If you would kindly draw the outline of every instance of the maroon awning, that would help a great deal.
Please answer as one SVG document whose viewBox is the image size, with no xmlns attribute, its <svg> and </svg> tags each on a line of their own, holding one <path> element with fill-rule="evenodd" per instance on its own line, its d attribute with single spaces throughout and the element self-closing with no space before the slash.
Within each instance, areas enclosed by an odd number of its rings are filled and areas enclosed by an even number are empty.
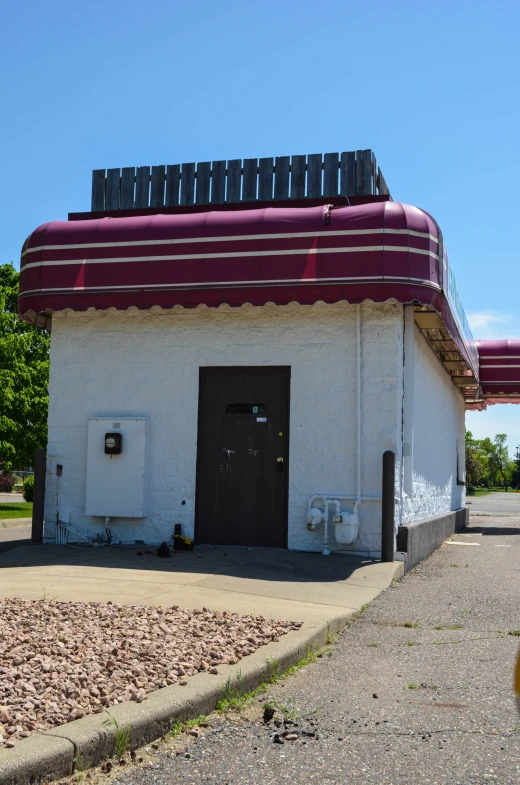
<svg viewBox="0 0 520 785">
<path fill-rule="evenodd" d="M 43 224 L 27 240 L 22 253 L 19 313 L 30 321 L 45 320 L 56 310 L 116 309 L 182 306 L 186 307 L 275 303 L 280 304 L 348 301 L 355 304 L 366 299 L 381 302 L 394 298 L 401 303 L 415 302 L 435 308 L 475 373 L 477 365 L 454 304 L 447 291 L 447 259 L 436 223 L 426 212 L 413 206 L 387 201 L 348 207 L 279 207 L 245 210 L 98 218 Z"/>
<path fill-rule="evenodd" d="M 504 403 L 520 403 L 520 340 L 489 340 L 476 342 L 479 356 L 480 379 L 483 394 L 487 404 Z"/>
</svg>

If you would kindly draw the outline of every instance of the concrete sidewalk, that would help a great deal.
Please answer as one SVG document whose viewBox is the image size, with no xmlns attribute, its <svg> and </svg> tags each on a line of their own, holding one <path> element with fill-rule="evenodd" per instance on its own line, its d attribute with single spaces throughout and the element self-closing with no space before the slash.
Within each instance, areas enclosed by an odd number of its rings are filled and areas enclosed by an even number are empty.
<svg viewBox="0 0 520 785">
<path fill-rule="evenodd" d="M 193 553 L 179 552 L 164 560 L 144 549 L 40 546 L 28 545 L 0 555 L 0 596 L 14 596 L 24 598 L 93 601 L 162 606 L 179 605 L 185 608 L 208 608 L 304 622 L 302 627 L 275 643 L 262 647 L 236 665 L 219 665 L 218 675 L 197 674 L 190 677 L 185 686 L 174 685 L 149 693 L 144 703 L 127 702 L 111 707 L 110 713 L 120 727 L 129 727 L 131 748 L 136 748 L 165 734 L 171 727 L 172 717 L 182 720 L 211 712 L 229 684 L 242 691 L 250 690 L 272 675 L 273 661 L 281 673 L 299 660 L 310 647 L 322 646 L 361 609 L 403 574 L 403 562 L 382 563 L 360 557 L 311 554 L 274 549 L 224 548 L 199 548 Z M 116 742 L 115 727 L 107 729 L 104 715 L 94 714 L 19 741 L 14 749 L 0 749 L 0 785 L 21 785 L 27 782 L 43 783 L 71 773 L 77 764 L 83 768 L 95 765 L 113 754 Z"/>
<path fill-rule="evenodd" d="M 9 493 L 0 493 L 0 503 L 23 503 L 24 501 L 23 494 L 20 492 L 14 492 Z"/>
<path fill-rule="evenodd" d="M 263 548 L 254 549 L 201 547 L 192 552 L 174 552 L 170 559 L 162 559 L 143 546 L 142 550 L 117 547 L 97 548 L 77 545 L 65 547 L 27 545 L 0 555 L 0 595 L 36 599 L 46 596 L 58 599 L 169 606 L 175 604 L 188 608 L 210 607 L 215 610 L 258 614 L 274 618 L 300 620 L 313 626 L 326 620 L 350 618 L 354 612 L 370 602 L 403 574 L 403 562 L 385 563 L 360 557 L 336 555 L 325 557 L 318 554 Z"/>
</svg>

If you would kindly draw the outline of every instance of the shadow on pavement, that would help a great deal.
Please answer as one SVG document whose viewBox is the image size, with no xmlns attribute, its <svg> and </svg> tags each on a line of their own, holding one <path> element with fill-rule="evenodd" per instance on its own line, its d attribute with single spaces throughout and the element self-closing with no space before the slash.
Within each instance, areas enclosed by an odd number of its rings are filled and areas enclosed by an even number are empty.
<svg viewBox="0 0 520 785">
<path fill-rule="evenodd" d="M 379 560 L 358 556 L 335 554 L 325 557 L 318 553 L 309 553 L 270 548 L 259 548 L 198 546 L 193 552 L 172 551 L 171 558 L 159 558 L 152 546 L 130 547 L 109 546 L 97 548 L 80 544 L 66 546 L 44 545 L 32 545 L 27 541 L 0 543 L 0 568 L 70 565 L 104 568 L 140 570 L 167 573 L 192 573 L 212 575 L 218 574 L 279 582 L 328 582 L 345 581 L 358 569 L 379 563 Z M 26 546 L 14 550 L 19 545 Z"/>
<path fill-rule="evenodd" d="M 30 536 L 23 539 L 10 540 L 6 541 L 0 541 L 0 555 L 10 550 L 18 548 L 22 546 L 30 545 Z M 0 562 L 0 567 L 2 566 Z"/>
</svg>

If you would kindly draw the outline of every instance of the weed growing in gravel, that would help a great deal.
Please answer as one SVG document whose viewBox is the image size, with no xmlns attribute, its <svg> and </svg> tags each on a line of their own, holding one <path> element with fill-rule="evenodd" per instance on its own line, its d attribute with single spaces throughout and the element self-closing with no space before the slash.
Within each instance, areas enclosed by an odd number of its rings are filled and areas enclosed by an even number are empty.
<svg viewBox="0 0 520 785">
<path fill-rule="evenodd" d="M 418 646 L 422 645 L 421 643 L 411 642 L 407 642 L 407 646 L 410 647 L 414 646 Z"/>
<path fill-rule="evenodd" d="M 288 698 L 285 702 L 281 703 L 273 702 L 269 705 L 274 708 L 282 714 L 284 722 L 293 722 L 308 718 L 318 713 L 322 707 L 319 707 L 302 715 L 297 708 L 293 698 Z"/>
<path fill-rule="evenodd" d="M 234 683 L 230 678 L 228 678 L 222 690 L 222 698 L 217 702 L 216 707 L 217 711 L 225 712 L 243 705 L 246 701 L 246 697 L 253 693 L 244 693 L 243 695 L 240 687 L 243 681 L 242 673 L 240 671 Z"/>
<path fill-rule="evenodd" d="M 298 712 L 295 704 L 293 699 L 289 698 L 286 702 L 280 704 L 274 703 L 275 707 L 279 710 L 283 717 L 284 721 L 290 720 L 294 721 L 298 716 Z"/>
<path fill-rule="evenodd" d="M 448 630 L 458 630 L 463 629 L 463 625 L 459 623 L 456 623 L 445 628 Z"/>
<path fill-rule="evenodd" d="M 170 732 L 166 735 L 170 738 L 175 738 L 183 732 L 192 728 L 194 728 L 206 722 L 206 716 L 201 714 L 195 718 L 184 721 L 184 722 L 178 719 L 171 718 L 170 723 Z"/>
<path fill-rule="evenodd" d="M 457 568 L 460 566 L 457 564 L 451 564 L 451 567 L 453 568 Z"/>
<path fill-rule="evenodd" d="M 331 645 L 336 642 L 338 636 L 332 633 L 331 632 L 330 622 L 328 620 L 327 623 L 327 630 L 326 643 L 327 645 Z"/>
<path fill-rule="evenodd" d="M 181 720 L 172 718 L 170 721 L 170 730 L 167 735 L 171 738 L 175 738 L 182 733 L 184 728 L 184 724 Z"/>
<path fill-rule="evenodd" d="M 258 696 L 266 692 L 269 686 L 287 677 L 295 674 L 304 667 L 316 661 L 318 657 L 322 656 L 329 653 L 327 649 L 319 651 L 308 645 L 304 657 L 300 659 L 297 663 L 281 673 L 279 671 L 279 666 L 276 660 L 276 669 L 271 671 L 270 675 L 256 688 L 250 692 L 242 693 L 240 686 L 243 680 L 241 673 L 233 683 L 229 678 L 223 688 L 221 699 L 216 703 L 216 710 L 222 713 L 227 713 L 232 710 L 239 711 L 245 706 L 249 704 Z"/>
<path fill-rule="evenodd" d="M 420 624 L 416 622 L 405 622 L 402 626 L 406 628 L 419 628 L 420 626 Z"/>
<path fill-rule="evenodd" d="M 449 645 L 456 644 L 462 642 L 461 638 L 456 640 L 450 641 L 435 641 L 431 644 L 434 645 Z"/>
<path fill-rule="evenodd" d="M 40 598 L 41 601 L 50 602 L 56 600 L 56 596 L 51 597 L 45 589 L 46 588 L 42 587 L 43 591 L 43 593 L 41 597 Z"/>
<path fill-rule="evenodd" d="M 280 677 L 280 666 L 279 661 L 274 658 L 268 658 L 266 661 L 270 670 L 270 674 L 268 678 L 268 682 L 272 684 L 276 683 Z"/>
<path fill-rule="evenodd" d="M 75 776 L 75 780 L 74 781 L 78 782 L 82 781 L 87 771 L 90 767 L 89 765 L 83 766 L 80 765 L 78 756 L 77 752 L 73 759 L 73 772 Z"/>
<path fill-rule="evenodd" d="M 115 717 L 107 711 L 105 712 L 110 716 L 102 723 L 107 727 L 115 727 L 116 731 L 115 735 L 114 750 L 114 757 L 121 758 L 129 748 L 130 744 L 130 726 L 120 726 Z"/>
<path fill-rule="evenodd" d="M 516 629 L 514 630 L 510 630 L 508 633 L 508 635 L 520 637 L 520 629 Z"/>
<path fill-rule="evenodd" d="M 366 610 L 368 606 L 366 604 L 362 604 L 360 608 L 360 612 L 362 612 L 366 611 Z"/>
<path fill-rule="evenodd" d="M 375 642 L 375 641 L 368 644 L 368 647 L 373 647 L 375 648 L 379 646 L 380 645 L 379 642 Z"/>
<path fill-rule="evenodd" d="M 411 682 L 408 684 L 408 688 L 411 689 L 417 689 L 418 687 L 417 683 Z"/>
</svg>

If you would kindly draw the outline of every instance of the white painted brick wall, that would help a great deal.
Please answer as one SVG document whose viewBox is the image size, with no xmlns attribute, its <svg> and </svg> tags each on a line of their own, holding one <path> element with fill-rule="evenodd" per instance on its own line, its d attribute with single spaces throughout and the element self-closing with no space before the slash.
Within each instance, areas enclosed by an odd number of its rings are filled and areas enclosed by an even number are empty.
<svg viewBox="0 0 520 785">
<path fill-rule="evenodd" d="M 166 312 L 161 309 L 54 314 L 52 331 L 46 519 L 46 536 L 52 539 L 57 510 L 70 514 L 71 525 L 90 536 L 103 531 L 105 521 L 85 516 L 85 478 L 88 417 L 102 416 L 146 416 L 151 419 L 149 513 L 143 521 L 112 519 L 110 526 L 116 539 L 157 543 L 170 538 L 175 523 L 182 523 L 184 534 L 193 535 L 194 521 L 199 366 L 291 365 L 290 466 L 289 491 L 289 548 L 321 550 L 322 528 L 310 533 L 305 526 L 308 497 L 318 492 L 356 494 L 356 309 L 345 303 L 331 305 L 319 304 L 312 306 L 275 306 L 184 310 L 179 307 Z M 402 379 L 402 307 L 394 302 L 375 305 L 369 302 L 362 304 L 362 495 L 381 495 L 381 454 L 386 449 L 400 450 Z M 380 550 L 380 502 L 363 502 L 360 512 L 361 532 L 354 549 L 372 551 Z M 62 478 L 54 475 L 57 462 L 64 465 Z M 331 531 L 331 548 L 335 548 L 334 535 Z"/>
<path fill-rule="evenodd" d="M 421 333 L 416 326 L 415 337 L 414 417 L 413 465 L 413 497 L 403 499 L 403 523 L 431 517 L 463 507 L 465 503 L 465 487 L 457 485 L 457 449 L 464 451 L 464 423 L 465 411 L 463 399 Z"/>
</svg>

